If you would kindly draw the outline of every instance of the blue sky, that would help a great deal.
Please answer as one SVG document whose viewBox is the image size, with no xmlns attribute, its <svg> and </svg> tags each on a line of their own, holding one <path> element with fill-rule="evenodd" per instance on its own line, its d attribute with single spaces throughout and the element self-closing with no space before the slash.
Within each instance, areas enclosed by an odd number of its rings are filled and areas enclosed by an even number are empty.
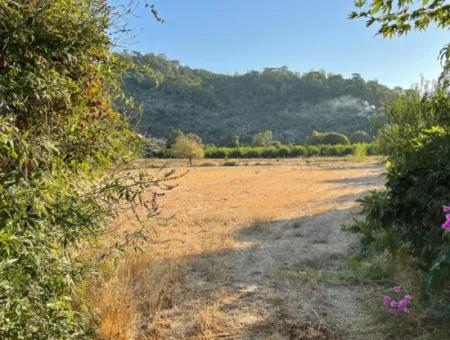
<svg viewBox="0 0 450 340">
<path fill-rule="evenodd" d="M 137 8 L 135 15 L 128 18 L 130 27 L 135 35 L 132 39 L 126 38 L 121 39 L 121 48 L 143 52 L 164 53 L 171 59 L 179 60 L 182 64 L 221 73 L 243 73 L 250 70 L 261 70 L 266 67 L 288 66 L 292 71 L 303 72 L 320 69 L 349 76 L 353 73 L 359 73 L 366 79 L 375 79 L 389 86 L 409 86 L 420 81 L 421 75 L 430 80 L 439 76 L 440 68 L 437 58 L 440 48 L 450 40 L 449 32 L 432 28 L 425 32 L 412 32 L 408 36 L 386 39 L 375 35 L 375 30 L 366 28 L 363 21 L 348 20 L 347 15 L 353 8 L 353 0 L 153 0 L 160 14 L 165 20 L 164 24 L 156 22 L 144 7 Z"/>
</svg>

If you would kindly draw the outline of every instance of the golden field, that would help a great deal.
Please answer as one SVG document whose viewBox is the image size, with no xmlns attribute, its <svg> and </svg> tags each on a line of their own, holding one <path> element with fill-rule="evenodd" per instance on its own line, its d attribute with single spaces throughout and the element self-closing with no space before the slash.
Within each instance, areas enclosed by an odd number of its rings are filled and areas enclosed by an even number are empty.
<svg viewBox="0 0 450 340">
<path fill-rule="evenodd" d="M 309 339 L 358 338 L 360 329 L 367 328 L 366 316 L 357 299 L 365 294 L 358 288 L 334 279 L 345 274 L 347 260 L 357 243 L 357 236 L 341 230 L 342 224 L 350 221 L 358 212 L 356 200 L 372 189 L 382 186 L 384 165 L 376 158 L 370 158 L 363 162 L 356 162 L 351 159 L 320 159 L 258 160 L 225 161 L 213 160 L 197 160 L 193 167 L 187 167 L 186 161 L 139 161 L 135 167 L 161 174 L 160 166 L 176 169 L 177 173 L 188 172 L 176 181 L 176 187 L 158 198 L 162 214 L 147 225 L 149 240 L 141 244 L 145 252 L 127 251 L 126 255 L 105 263 L 105 274 L 97 287 L 90 290 L 92 304 L 98 316 L 101 339 Z M 139 226 L 126 214 L 116 220 L 99 244 L 112 245 Z"/>
</svg>

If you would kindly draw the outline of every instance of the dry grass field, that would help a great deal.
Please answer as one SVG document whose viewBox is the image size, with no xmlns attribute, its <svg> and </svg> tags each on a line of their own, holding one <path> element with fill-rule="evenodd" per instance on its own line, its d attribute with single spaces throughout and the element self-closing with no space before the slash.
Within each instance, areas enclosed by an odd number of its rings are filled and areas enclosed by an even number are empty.
<svg viewBox="0 0 450 340">
<path fill-rule="evenodd" d="M 177 180 L 178 186 L 161 197 L 162 217 L 149 226 L 153 232 L 150 240 L 143 244 L 145 253 L 129 252 L 117 261 L 111 262 L 100 285 L 92 291 L 93 304 L 99 314 L 101 339 L 346 339 L 377 338 L 363 305 L 365 288 L 354 285 L 344 279 L 347 269 L 346 262 L 357 244 L 357 236 L 341 230 L 342 224 L 350 221 L 358 212 L 356 200 L 369 190 L 379 188 L 383 181 L 383 166 L 378 158 L 359 163 L 343 159 L 294 160 L 244 160 L 223 166 L 223 161 L 197 161 L 194 167 L 184 167 L 187 162 L 173 161 L 167 166 L 189 173 Z M 136 227 L 127 216 L 121 216 L 101 243 L 110 244 Z M 149 164 L 144 162 L 136 166 L 141 167 Z"/>
</svg>

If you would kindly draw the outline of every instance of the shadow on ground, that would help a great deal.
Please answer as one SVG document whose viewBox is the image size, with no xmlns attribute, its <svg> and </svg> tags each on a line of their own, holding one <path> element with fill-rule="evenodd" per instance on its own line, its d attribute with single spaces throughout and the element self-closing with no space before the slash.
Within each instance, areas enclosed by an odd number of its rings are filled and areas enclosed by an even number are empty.
<svg viewBox="0 0 450 340">
<path fill-rule="evenodd" d="M 151 338 L 172 339 L 341 339 L 378 339 L 375 333 L 370 335 L 370 317 L 363 309 L 361 302 L 365 293 L 362 287 L 358 287 L 343 279 L 347 270 L 346 261 L 358 245 L 358 236 L 342 231 L 341 226 L 350 220 L 358 211 L 354 201 L 365 193 L 346 195 L 337 198 L 335 206 L 313 215 L 286 220 L 258 221 L 230 235 L 234 241 L 233 246 L 228 246 L 216 252 L 206 252 L 200 255 L 177 259 L 187 268 L 186 289 L 176 297 L 145 326 L 147 336 Z M 359 183 L 358 178 L 348 183 Z"/>
</svg>

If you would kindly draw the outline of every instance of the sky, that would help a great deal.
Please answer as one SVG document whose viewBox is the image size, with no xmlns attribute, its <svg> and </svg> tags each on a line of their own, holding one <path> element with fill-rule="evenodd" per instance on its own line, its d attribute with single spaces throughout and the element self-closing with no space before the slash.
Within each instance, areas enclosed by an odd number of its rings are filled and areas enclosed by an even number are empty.
<svg viewBox="0 0 450 340">
<path fill-rule="evenodd" d="M 349 77 L 354 73 L 359 73 L 367 80 L 376 80 L 391 87 L 397 86 L 408 87 L 421 81 L 421 76 L 428 80 L 436 79 L 440 72 L 438 57 L 439 51 L 450 39 L 449 31 L 431 28 L 424 32 L 415 31 L 406 36 L 387 39 L 377 36 L 374 28 L 367 28 L 362 20 L 347 20 L 348 13 L 353 9 L 353 0 L 152 0 L 165 23 L 158 23 L 143 5 L 139 5 L 127 20 L 133 36 L 123 36 L 116 48 L 147 53 L 165 54 L 169 59 L 178 60 L 184 65 L 226 74 L 243 73 L 252 70 L 262 70 L 266 67 L 286 66 L 294 72 L 307 72 L 313 70 L 323 70 Z M 122 3 L 130 0 L 117 0 Z"/>
</svg>

